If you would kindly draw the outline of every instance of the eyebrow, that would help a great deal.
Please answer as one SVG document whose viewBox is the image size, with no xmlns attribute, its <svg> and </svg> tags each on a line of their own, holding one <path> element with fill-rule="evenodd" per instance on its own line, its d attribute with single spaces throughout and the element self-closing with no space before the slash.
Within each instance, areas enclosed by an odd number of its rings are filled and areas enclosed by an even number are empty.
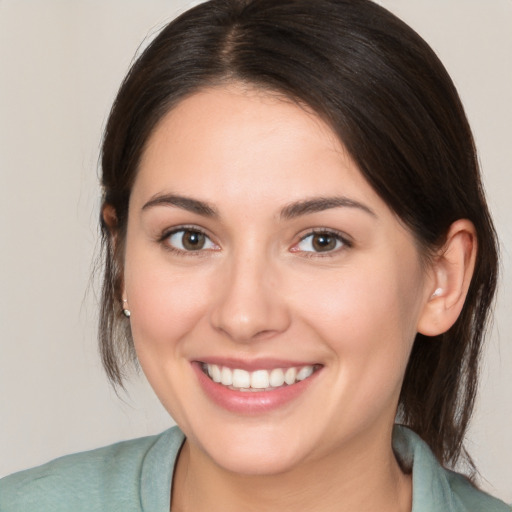
<svg viewBox="0 0 512 512">
<path fill-rule="evenodd" d="M 376 214 L 367 206 L 359 202 L 343 196 L 335 196 L 333 197 L 322 197 L 307 199 L 289 204 L 282 209 L 280 213 L 280 219 L 289 220 L 300 216 L 319 212 L 334 208 L 346 207 L 351 208 L 356 208 L 376 218 Z M 203 216 L 215 218 L 220 217 L 216 208 L 206 202 L 188 197 L 174 194 L 163 194 L 155 196 L 143 205 L 142 209 L 143 211 L 156 206 L 171 206 L 181 208 L 186 210 Z"/>
<path fill-rule="evenodd" d="M 303 200 L 292 203 L 283 208 L 280 215 L 282 219 L 290 219 L 309 214 L 315 213 L 334 208 L 345 207 L 359 209 L 372 216 L 377 217 L 374 211 L 365 205 L 359 202 L 343 196 L 335 196 L 333 197 L 321 197 Z"/>
<path fill-rule="evenodd" d="M 219 215 L 216 209 L 206 202 L 184 196 L 172 194 L 163 194 L 155 196 L 143 205 L 142 209 L 143 211 L 156 206 L 173 206 L 207 217 L 218 217 Z"/>
</svg>

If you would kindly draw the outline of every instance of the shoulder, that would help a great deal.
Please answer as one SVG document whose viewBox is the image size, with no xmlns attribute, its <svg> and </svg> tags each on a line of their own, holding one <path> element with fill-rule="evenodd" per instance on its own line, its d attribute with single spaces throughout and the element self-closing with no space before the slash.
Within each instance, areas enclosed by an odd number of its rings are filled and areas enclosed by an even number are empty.
<svg viewBox="0 0 512 512">
<path fill-rule="evenodd" d="M 503 502 L 478 489 L 464 476 L 455 472 L 445 470 L 446 477 L 455 499 L 460 504 L 460 509 L 466 511 L 505 512 L 512 512 L 512 507 L 507 505 Z"/>
<path fill-rule="evenodd" d="M 154 449 L 157 444 L 169 447 L 181 445 L 183 437 L 178 428 L 173 428 L 161 434 L 122 442 L 94 450 L 61 457 L 38 467 L 16 473 L 0 480 L 0 512 L 63 511 L 82 511 L 121 510 L 125 511 L 140 510 L 142 475 L 147 464 L 155 461 Z"/>
<path fill-rule="evenodd" d="M 446 469 L 441 466 L 426 443 L 416 434 L 406 427 L 396 425 L 393 434 L 393 446 L 396 455 L 402 466 L 412 472 L 413 486 L 413 512 L 511 512 L 512 508 L 501 501 L 476 488 L 465 476 Z"/>
</svg>

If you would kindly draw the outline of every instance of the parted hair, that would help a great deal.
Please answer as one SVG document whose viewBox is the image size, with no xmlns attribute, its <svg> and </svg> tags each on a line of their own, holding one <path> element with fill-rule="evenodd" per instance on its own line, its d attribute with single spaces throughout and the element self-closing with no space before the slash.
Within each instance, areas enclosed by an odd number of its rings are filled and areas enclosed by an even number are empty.
<svg viewBox="0 0 512 512">
<path fill-rule="evenodd" d="M 123 255 L 130 193 L 145 145 L 162 117 L 184 98 L 204 88 L 236 82 L 275 92 L 308 107 L 328 123 L 358 166 L 362 175 L 413 234 L 422 254 L 426 257 L 443 244 L 450 225 L 457 219 L 468 218 L 476 228 L 478 252 L 474 274 L 462 312 L 450 331 L 436 337 L 416 336 L 399 399 L 398 420 L 416 431 L 430 446 L 441 463 L 453 466 L 464 453 L 463 440 L 474 405 L 482 344 L 495 293 L 498 263 L 496 236 L 484 196 L 473 137 L 456 89 L 440 60 L 422 38 L 398 18 L 370 0 L 212 0 L 192 8 L 167 25 L 135 61 L 120 88 L 107 122 L 102 149 L 102 169 L 103 205 L 115 210 L 115 226 L 101 218 L 104 274 L 99 329 L 99 340 L 104 367 L 113 384 L 121 387 L 128 368 L 136 359 L 128 321 L 122 314 Z"/>
</svg>

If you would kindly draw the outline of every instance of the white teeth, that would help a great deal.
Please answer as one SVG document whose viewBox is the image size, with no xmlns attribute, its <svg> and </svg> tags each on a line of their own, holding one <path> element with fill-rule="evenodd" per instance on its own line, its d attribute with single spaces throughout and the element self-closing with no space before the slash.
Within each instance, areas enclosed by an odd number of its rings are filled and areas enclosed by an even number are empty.
<svg viewBox="0 0 512 512">
<path fill-rule="evenodd" d="M 270 373 L 269 382 L 270 386 L 275 387 L 279 387 L 283 385 L 285 381 L 285 378 L 283 370 L 279 368 L 275 369 L 273 369 Z"/>
<path fill-rule="evenodd" d="M 232 370 L 226 367 L 222 367 L 221 374 L 221 383 L 226 386 L 228 386 L 232 385 L 233 381 L 233 375 Z"/>
<path fill-rule="evenodd" d="M 253 388 L 260 389 L 264 389 L 269 387 L 269 372 L 266 370 L 258 370 L 253 372 L 250 378 L 251 386 Z"/>
<path fill-rule="evenodd" d="M 218 365 L 208 365 L 208 372 L 210 376 L 214 382 L 219 383 L 221 382 L 221 371 Z"/>
<path fill-rule="evenodd" d="M 286 370 L 284 377 L 286 384 L 290 385 L 294 383 L 296 378 L 297 372 L 296 368 L 291 367 Z"/>
<path fill-rule="evenodd" d="M 301 381 L 304 380 L 310 376 L 313 372 L 313 367 L 311 366 L 306 366 L 301 368 L 298 372 L 296 377 L 297 381 Z"/>
<path fill-rule="evenodd" d="M 232 372 L 233 377 L 232 382 L 233 387 L 240 388 L 249 388 L 251 385 L 251 376 L 249 372 L 244 370 L 238 369 L 234 369 Z M 224 372 L 224 367 L 223 370 Z"/>
<path fill-rule="evenodd" d="M 251 372 L 241 369 L 231 369 L 231 368 L 214 364 L 207 364 L 202 367 L 214 382 L 243 391 L 271 390 L 285 385 L 291 385 L 308 378 L 314 373 L 315 368 L 313 365 L 309 365 L 297 368 L 291 367 L 284 369 L 280 368 L 276 368 L 269 371 L 262 369 Z"/>
</svg>

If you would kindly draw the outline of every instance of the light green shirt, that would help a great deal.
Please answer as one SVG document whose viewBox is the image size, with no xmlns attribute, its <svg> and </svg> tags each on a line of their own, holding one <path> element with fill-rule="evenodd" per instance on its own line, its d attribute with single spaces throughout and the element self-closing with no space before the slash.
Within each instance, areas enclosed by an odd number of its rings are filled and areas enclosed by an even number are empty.
<svg viewBox="0 0 512 512">
<path fill-rule="evenodd" d="M 159 435 L 119 443 L 95 450 L 63 457 L 36 468 L 17 473 L 0 480 L 0 512 L 168 512 L 170 508 L 170 492 L 175 461 L 184 439 L 184 434 L 175 426 Z M 393 435 L 393 448 L 404 467 L 412 467 L 413 483 L 413 512 L 511 512 L 510 507 L 473 487 L 466 478 L 441 467 L 426 444 L 413 432 L 403 427 L 396 426 Z"/>
</svg>

